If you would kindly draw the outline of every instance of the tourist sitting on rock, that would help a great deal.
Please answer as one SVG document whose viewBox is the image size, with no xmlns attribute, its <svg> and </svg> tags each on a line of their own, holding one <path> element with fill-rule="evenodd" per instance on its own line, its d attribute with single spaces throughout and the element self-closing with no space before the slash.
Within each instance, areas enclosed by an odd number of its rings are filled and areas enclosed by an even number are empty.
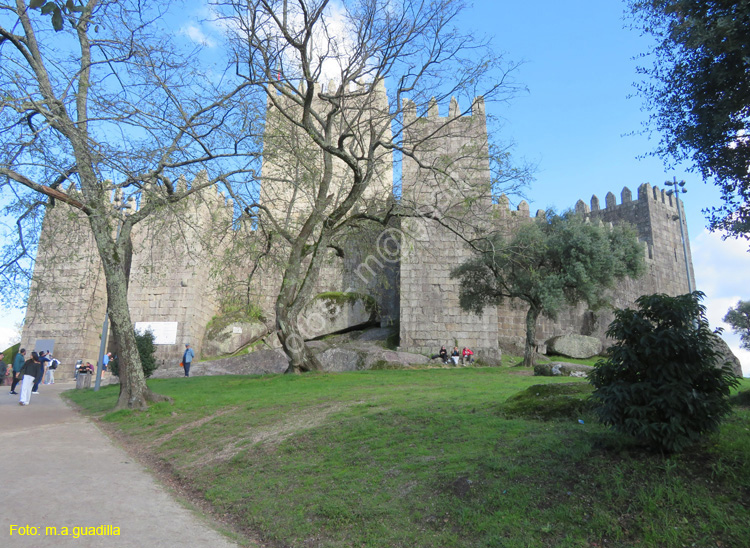
<svg viewBox="0 0 750 548">
<path fill-rule="evenodd" d="M 447 350 L 445 346 L 442 346 L 440 350 L 438 355 L 442 360 L 443 364 L 447 364 L 449 360 L 449 358 Z"/>
<path fill-rule="evenodd" d="M 453 350 L 451 354 L 451 359 L 454 365 L 458 365 L 460 356 L 460 354 L 457 346 L 454 346 Z"/>
<path fill-rule="evenodd" d="M 445 364 L 448 357 L 447 351 L 445 346 L 442 346 L 439 352 L 439 353 L 431 355 L 429 359 L 435 359 L 440 358 Z"/>
<path fill-rule="evenodd" d="M 472 363 L 473 361 L 473 351 L 466 347 L 464 347 L 462 351 L 462 361 L 464 366 L 468 363 Z"/>
</svg>

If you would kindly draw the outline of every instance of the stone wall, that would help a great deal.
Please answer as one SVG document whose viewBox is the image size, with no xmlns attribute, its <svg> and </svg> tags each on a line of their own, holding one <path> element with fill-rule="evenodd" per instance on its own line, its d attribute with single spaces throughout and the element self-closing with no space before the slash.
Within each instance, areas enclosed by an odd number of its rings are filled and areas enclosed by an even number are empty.
<svg viewBox="0 0 750 548">
<path fill-rule="evenodd" d="M 207 324 L 220 308 L 216 289 L 218 282 L 214 275 L 220 269 L 214 258 L 221 255 L 223 248 L 222 235 L 232 231 L 233 205 L 213 188 L 208 188 L 188 199 L 159 211 L 137 225 L 133 238 L 134 250 L 128 297 L 132 322 L 177 322 L 177 337 L 174 345 L 156 345 L 156 359 L 160 367 L 177 367 L 185 348 L 185 343 L 191 343 L 197 357 L 201 355 L 201 347 Z"/>
<path fill-rule="evenodd" d="M 472 251 L 465 239 L 482 234 L 492 211 L 487 130 L 483 99 L 477 98 L 472 105 L 471 115 L 462 115 L 456 100 L 451 100 L 447 117 L 440 116 L 437 104 L 433 100 L 425 117 L 418 117 L 413 105 L 406 102 L 404 117 L 404 143 L 409 153 L 404 156 L 402 171 L 402 204 L 407 211 L 411 209 L 413 216 L 402 220 L 402 252 L 400 270 L 400 344 L 403 349 L 414 352 L 436 353 L 440 347 L 469 346 L 480 356 L 496 357 L 498 353 L 497 335 L 498 317 L 495 307 L 488 307 L 481 316 L 465 313 L 460 307 L 458 297 L 459 281 L 450 278 L 450 270 L 471 256 Z"/>
<path fill-rule="evenodd" d="M 35 350 L 52 350 L 54 355 L 61 363 L 56 372 L 56 379 L 72 378 L 76 360 L 89 361 L 96 364 L 106 303 L 106 289 L 104 277 L 94 239 L 85 216 L 58 201 L 55 207 L 47 210 L 40 236 L 20 346 L 27 349 L 27 358 Z M 53 341 L 53 345 L 41 341 Z"/>
<path fill-rule="evenodd" d="M 232 230 L 233 205 L 210 188 L 178 204 L 158 211 L 133 228 L 133 256 L 128 297 L 132 322 L 177 322 L 177 337 L 174 345 L 157 345 L 156 357 L 161 366 L 177 366 L 184 350 L 184 343 L 191 342 L 198 356 L 207 323 L 219 308 L 212 271 L 216 266 L 212 258 L 222 247 L 221 233 Z M 106 306 L 106 286 L 96 246 L 85 216 L 59 202 L 56 208 L 48 210 L 44 220 L 21 343 L 28 349 L 34 349 L 37 340 L 54 340 L 54 355 L 62 362 L 57 376 L 62 379 L 72 376 L 77 359 L 97 363 Z M 117 350 L 110 336 L 106 349 L 117 355 Z"/>
</svg>

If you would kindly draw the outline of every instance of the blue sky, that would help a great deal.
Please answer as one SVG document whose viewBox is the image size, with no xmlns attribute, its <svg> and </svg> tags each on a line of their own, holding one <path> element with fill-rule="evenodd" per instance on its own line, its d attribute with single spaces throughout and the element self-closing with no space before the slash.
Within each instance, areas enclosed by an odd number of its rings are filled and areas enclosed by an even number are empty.
<svg viewBox="0 0 750 548">
<path fill-rule="evenodd" d="M 634 58 L 648 49 L 649 39 L 626 27 L 625 2 L 587 0 L 516 2 L 481 0 L 466 11 L 460 22 L 478 34 L 490 36 L 500 52 L 505 51 L 509 59 L 523 62 L 515 78 L 528 87 L 528 93 L 522 94 L 509 106 L 487 106 L 494 114 L 506 120 L 501 138 L 515 140 L 515 154 L 538 163 L 537 179 L 526 192 L 532 210 L 553 206 L 562 209 L 572 206 L 580 198 L 587 202 L 594 193 L 602 200 L 609 190 L 618 196 L 625 185 L 634 192 L 641 183 L 647 182 L 662 187 L 664 181 L 675 176 L 686 181 L 688 192 L 684 198 L 698 289 L 706 293 L 710 319 L 716 327 L 728 308 L 741 298 L 750 299 L 745 280 L 750 269 L 750 256 L 746 242 L 726 241 L 705 231 L 706 221 L 700 209 L 719 204 L 719 191 L 712 185 L 704 183 L 698 175 L 679 168 L 666 171 L 661 159 L 643 156 L 655 148 L 659 136 L 637 135 L 649 114 L 641 111 L 641 99 L 633 96 L 637 62 Z M 0 336 L 22 318 L 21 313 L 0 309 Z M 750 376 L 750 352 L 739 351 L 739 338 L 728 334 L 724 337 L 743 362 L 745 374 Z M 186 13 L 195 13 L 195 28 L 201 28 L 200 20 L 206 13 L 201 2 L 188 2 Z M 447 105 L 440 105 L 442 111 L 447 111 Z"/>
</svg>

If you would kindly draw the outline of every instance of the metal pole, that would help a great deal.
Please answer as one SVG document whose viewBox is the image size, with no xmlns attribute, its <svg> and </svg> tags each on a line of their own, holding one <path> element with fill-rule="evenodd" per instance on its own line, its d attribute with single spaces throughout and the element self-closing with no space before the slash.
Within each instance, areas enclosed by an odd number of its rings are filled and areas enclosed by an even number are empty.
<svg viewBox="0 0 750 548">
<path fill-rule="evenodd" d="M 97 363 L 97 370 L 94 391 L 98 391 L 100 387 L 102 371 L 102 365 L 108 331 L 108 314 L 109 313 L 105 312 L 105 318 L 103 323 L 99 353 L 99 357 Z"/>
<path fill-rule="evenodd" d="M 688 257 L 686 241 L 683 225 L 683 219 L 681 213 L 680 200 L 676 178 L 674 176 L 673 181 L 674 194 L 676 198 L 676 203 L 678 211 L 678 217 L 680 226 L 680 230 L 686 271 L 688 286 L 688 292 L 693 293 L 692 282 L 690 272 L 690 267 Z"/>
</svg>

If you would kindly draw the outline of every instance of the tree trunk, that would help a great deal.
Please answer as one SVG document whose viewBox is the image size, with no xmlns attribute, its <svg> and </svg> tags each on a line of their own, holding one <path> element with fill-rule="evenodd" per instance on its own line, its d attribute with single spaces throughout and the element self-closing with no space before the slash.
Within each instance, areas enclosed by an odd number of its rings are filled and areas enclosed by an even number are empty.
<svg viewBox="0 0 750 548">
<path fill-rule="evenodd" d="M 148 391 L 137 348 L 132 324 L 127 303 L 127 293 L 124 272 L 117 267 L 109 272 L 105 268 L 105 273 L 108 301 L 108 313 L 113 335 L 119 349 L 118 359 L 120 384 L 120 392 L 116 408 L 146 409 L 148 401 L 154 401 L 155 397 Z"/>
<path fill-rule="evenodd" d="M 319 272 L 319 264 L 318 249 L 325 249 L 326 238 L 322 234 L 318 240 L 318 244 L 309 258 L 309 263 L 306 267 L 302 265 L 303 257 L 304 238 L 300 236 L 290 249 L 289 258 L 283 276 L 281 288 L 277 297 L 275 310 L 277 335 L 285 352 L 289 358 L 289 365 L 285 373 L 297 373 L 322 370 L 322 365 L 307 347 L 299 328 L 298 319 L 300 313 L 305 304 L 309 301 Z"/>
<path fill-rule="evenodd" d="M 530 306 L 526 316 L 526 339 L 524 357 L 522 364 L 526 367 L 534 367 L 534 355 L 536 343 L 535 337 L 536 335 L 536 322 L 540 313 L 539 309 L 533 306 Z"/>
<path fill-rule="evenodd" d="M 285 373 L 297 373 L 322 370 L 322 366 L 306 345 L 298 327 L 296 310 L 291 303 L 287 303 L 282 290 L 277 298 L 276 309 L 276 322 L 277 334 L 284 351 L 289 358 L 289 365 Z"/>
<path fill-rule="evenodd" d="M 107 220 L 91 215 L 89 219 L 101 259 L 107 290 L 107 311 L 112 330 L 112 335 L 118 348 L 118 364 L 120 384 L 120 393 L 115 409 L 146 409 L 149 401 L 165 401 L 171 398 L 153 393 L 148 389 L 137 348 L 133 324 L 131 320 L 127 299 L 128 283 L 126 267 L 129 267 L 132 254 L 129 231 L 112 238 L 111 229 Z"/>
</svg>

